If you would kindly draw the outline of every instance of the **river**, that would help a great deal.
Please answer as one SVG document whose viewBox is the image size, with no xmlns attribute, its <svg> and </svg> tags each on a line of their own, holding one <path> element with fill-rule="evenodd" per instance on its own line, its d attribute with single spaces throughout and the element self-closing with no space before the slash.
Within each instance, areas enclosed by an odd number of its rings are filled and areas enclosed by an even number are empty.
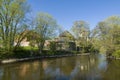
<svg viewBox="0 0 120 80">
<path fill-rule="evenodd" d="M 92 55 L 88 56 L 75 56 L 71 57 L 55 58 L 44 59 L 31 61 L 23 62 L 8 64 L 0 65 L 0 80 L 120 80 L 120 61 L 118 60 L 106 60 L 106 58 L 102 55 Z"/>
</svg>

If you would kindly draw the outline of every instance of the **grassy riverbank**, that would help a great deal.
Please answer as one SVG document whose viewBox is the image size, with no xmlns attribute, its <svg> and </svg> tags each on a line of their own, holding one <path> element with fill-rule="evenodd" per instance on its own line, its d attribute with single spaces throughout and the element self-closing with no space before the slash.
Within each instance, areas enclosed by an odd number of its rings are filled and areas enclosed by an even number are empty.
<svg viewBox="0 0 120 80">
<path fill-rule="evenodd" d="M 9 63 L 18 62 L 30 60 L 40 59 L 47 58 L 55 58 L 62 57 L 73 56 L 88 55 L 90 55 L 88 53 L 84 54 L 86 53 L 82 54 L 81 52 L 73 51 L 58 50 L 54 51 L 48 50 L 43 50 L 42 53 L 39 53 L 39 52 L 38 48 L 24 47 L 20 47 L 19 49 L 15 50 L 12 52 L 1 52 L 0 55 L 0 63 Z"/>
<path fill-rule="evenodd" d="M 70 54 L 58 55 L 54 55 L 44 56 L 40 56 L 36 57 L 38 56 L 34 57 L 22 58 L 8 59 L 4 59 L 0 61 L 0 64 L 4 64 L 11 63 L 19 62 L 26 61 L 39 59 L 52 58 L 58 58 L 63 57 L 76 56 L 86 56 L 91 54 L 89 53 L 86 53 L 82 54 Z"/>
<path fill-rule="evenodd" d="M 3 51 L 5 52 L 0 52 L 0 58 L 1 60 L 6 59 L 15 59 L 28 58 L 35 57 L 48 56 L 54 56 L 59 55 L 57 56 L 62 55 L 74 55 L 79 54 L 81 53 L 76 51 L 72 51 L 58 50 L 54 51 L 48 50 L 43 50 L 42 53 L 39 53 L 39 52 L 38 48 L 24 47 L 20 47 L 19 49 L 15 50 L 12 52 L 7 52 Z"/>
</svg>

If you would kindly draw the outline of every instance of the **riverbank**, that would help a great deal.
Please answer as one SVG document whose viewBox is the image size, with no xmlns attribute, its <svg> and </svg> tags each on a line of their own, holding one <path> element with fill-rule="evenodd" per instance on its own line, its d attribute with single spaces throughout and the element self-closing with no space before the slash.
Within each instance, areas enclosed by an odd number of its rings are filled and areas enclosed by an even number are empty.
<svg viewBox="0 0 120 80">
<path fill-rule="evenodd" d="M 111 59 L 113 59 L 120 60 L 120 58 L 114 57 L 115 56 L 110 56 L 106 58 Z"/>
<path fill-rule="evenodd" d="M 52 58 L 58 58 L 63 57 L 76 56 L 86 56 L 91 54 L 89 53 L 85 53 L 83 54 L 71 54 L 61 55 L 57 55 L 47 56 L 33 57 L 26 58 L 16 59 L 18 58 L 14 59 L 8 59 L 0 60 L 0 64 L 4 64 L 11 63 L 19 62 L 26 61 L 39 59 Z"/>
</svg>

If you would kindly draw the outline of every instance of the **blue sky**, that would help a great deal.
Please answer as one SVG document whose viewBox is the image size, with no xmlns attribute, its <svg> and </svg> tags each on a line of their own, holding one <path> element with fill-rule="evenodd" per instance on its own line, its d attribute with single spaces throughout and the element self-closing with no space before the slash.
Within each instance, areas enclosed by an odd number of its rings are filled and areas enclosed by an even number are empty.
<svg viewBox="0 0 120 80">
<path fill-rule="evenodd" d="M 50 14 L 57 20 L 58 24 L 62 26 L 65 30 L 69 30 L 73 24 L 74 21 L 79 20 L 83 20 L 89 23 L 90 24 L 90 28 L 92 29 L 96 26 L 98 22 L 103 20 L 110 16 L 111 16 L 115 15 L 120 16 L 120 0 L 28 0 L 28 2 L 31 6 L 32 10 L 32 12 L 34 15 L 38 12 L 46 12 Z"/>
</svg>

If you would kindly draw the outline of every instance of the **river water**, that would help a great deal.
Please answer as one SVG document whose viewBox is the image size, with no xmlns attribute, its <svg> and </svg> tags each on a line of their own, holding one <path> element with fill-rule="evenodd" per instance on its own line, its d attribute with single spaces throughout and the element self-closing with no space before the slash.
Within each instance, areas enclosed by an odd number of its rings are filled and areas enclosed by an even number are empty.
<svg viewBox="0 0 120 80">
<path fill-rule="evenodd" d="M 56 58 L 46 59 L 31 61 L 26 62 L 22 62 L 10 64 L 0 65 L 0 80 L 120 80 L 120 61 L 118 60 L 106 60 L 106 58 L 102 55 L 91 55 L 89 56 L 76 56 L 70 57 Z"/>
</svg>

